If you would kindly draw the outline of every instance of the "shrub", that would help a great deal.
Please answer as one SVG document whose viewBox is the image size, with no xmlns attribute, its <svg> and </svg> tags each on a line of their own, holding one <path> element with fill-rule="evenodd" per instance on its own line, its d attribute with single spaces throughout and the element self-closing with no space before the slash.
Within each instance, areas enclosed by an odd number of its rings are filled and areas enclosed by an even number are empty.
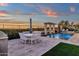
<svg viewBox="0 0 79 59">
<path fill-rule="evenodd" d="M 9 40 L 11 39 L 15 39 L 20 38 L 19 34 L 18 33 L 20 32 L 29 31 L 29 29 L 0 29 L 0 31 L 1 31 L 5 32 L 8 36 Z M 33 31 L 42 31 L 43 29 L 44 28 L 39 29 L 41 28 L 33 28 Z"/>
<path fill-rule="evenodd" d="M 9 41 L 11 39 L 13 39 L 20 38 L 18 33 L 20 32 L 27 31 L 25 29 L 21 30 L 11 29 L 1 29 L 0 31 L 1 31 L 5 32 L 8 36 Z"/>
</svg>

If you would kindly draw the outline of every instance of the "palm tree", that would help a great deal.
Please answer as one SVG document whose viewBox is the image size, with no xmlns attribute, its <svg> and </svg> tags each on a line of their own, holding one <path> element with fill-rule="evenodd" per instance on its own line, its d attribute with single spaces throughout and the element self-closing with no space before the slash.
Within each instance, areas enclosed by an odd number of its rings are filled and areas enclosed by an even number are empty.
<svg viewBox="0 0 79 59">
<path fill-rule="evenodd" d="M 63 28 L 65 23 L 63 20 L 60 22 L 59 21 L 59 25 L 62 25 Z"/>
<path fill-rule="evenodd" d="M 75 27 L 76 30 L 79 31 L 79 24 L 76 24 Z"/>
<path fill-rule="evenodd" d="M 71 26 L 70 24 L 71 27 L 69 28 L 75 29 L 74 22 L 71 22 Z"/>
<path fill-rule="evenodd" d="M 70 25 L 69 21 L 65 21 L 64 27 L 66 28 L 64 29 L 68 29 Z"/>
<path fill-rule="evenodd" d="M 63 21 L 59 22 L 59 25 L 62 25 L 63 29 L 68 29 L 70 25 L 69 21 Z"/>
</svg>

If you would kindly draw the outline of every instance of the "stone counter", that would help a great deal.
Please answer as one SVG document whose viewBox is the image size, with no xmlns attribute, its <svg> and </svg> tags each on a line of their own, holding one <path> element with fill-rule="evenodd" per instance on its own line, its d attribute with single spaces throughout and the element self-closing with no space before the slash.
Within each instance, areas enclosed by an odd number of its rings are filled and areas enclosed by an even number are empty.
<svg viewBox="0 0 79 59">
<path fill-rule="evenodd" d="M 7 55 L 8 51 L 8 38 L 6 34 L 1 32 L 0 30 L 1 33 L 0 34 L 1 34 L 0 39 L 0 56 L 5 55 Z M 3 37 L 2 38 L 2 36 L 3 36 Z"/>
</svg>

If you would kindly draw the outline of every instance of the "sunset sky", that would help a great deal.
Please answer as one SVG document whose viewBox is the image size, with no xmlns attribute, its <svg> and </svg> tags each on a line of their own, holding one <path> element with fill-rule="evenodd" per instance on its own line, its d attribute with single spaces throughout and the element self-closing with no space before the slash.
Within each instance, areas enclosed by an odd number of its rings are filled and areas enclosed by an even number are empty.
<svg viewBox="0 0 79 59">
<path fill-rule="evenodd" d="M 68 4 L 69 3 L 64 3 L 60 4 L 60 3 L 55 4 L 57 3 L 53 3 L 47 4 L 49 3 L 39 4 L 40 3 L 34 4 L 20 3 L 0 3 L 0 16 L 4 16 L 9 15 L 9 17 L 16 19 L 15 20 L 11 20 L 11 19 L 7 21 L 16 21 L 16 20 L 19 21 L 29 21 L 30 16 L 32 18 L 34 22 L 58 22 L 62 20 L 66 20 L 75 22 L 79 22 L 79 4 L 78 3 L 72 4 L 74 3 L 70 4 L 72 3 Z"/>
</svg>

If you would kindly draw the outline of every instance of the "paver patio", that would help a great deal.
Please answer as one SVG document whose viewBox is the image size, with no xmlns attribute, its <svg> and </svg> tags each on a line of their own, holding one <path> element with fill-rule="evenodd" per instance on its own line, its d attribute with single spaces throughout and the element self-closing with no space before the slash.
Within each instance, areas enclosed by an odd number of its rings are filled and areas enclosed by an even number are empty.
<svg viewBox="0 0 79 59">
<path fill-rule="evenodd" d="M 41 37 L 42 42 L 37 44 L 32 45 L 28 44 L 23 44 L 19 42 L 19 39 L 9 40 L 8 43 L 8 55 L 13 56 L 40 56 L 49 50 L 53 47 L 60 43 L 60 40 L 56 39 L 46 38 L 48 37 L 44 38 L 46 37 Z"/>
<path fill-rule="evenodd" d="M 39 39 L 43 42 L 36 44 L 32 45 L 34 44 L 22 44 L 20 41 L 20 39 L 16 39 L 10 40 L 8 42 L 8 55 L 11 56 L 40 56 L 44 54 L 46 52 L 57 45 L 61 42 L 75 45 L 79 46 L 79 41 L 78 37 L 79 39 L 79 34 L 74 34 L 76 35 L 72 36 L 72 38 L 68 40 L 58 39 L 45 37 L 40 37 Z"/>
</svg>

